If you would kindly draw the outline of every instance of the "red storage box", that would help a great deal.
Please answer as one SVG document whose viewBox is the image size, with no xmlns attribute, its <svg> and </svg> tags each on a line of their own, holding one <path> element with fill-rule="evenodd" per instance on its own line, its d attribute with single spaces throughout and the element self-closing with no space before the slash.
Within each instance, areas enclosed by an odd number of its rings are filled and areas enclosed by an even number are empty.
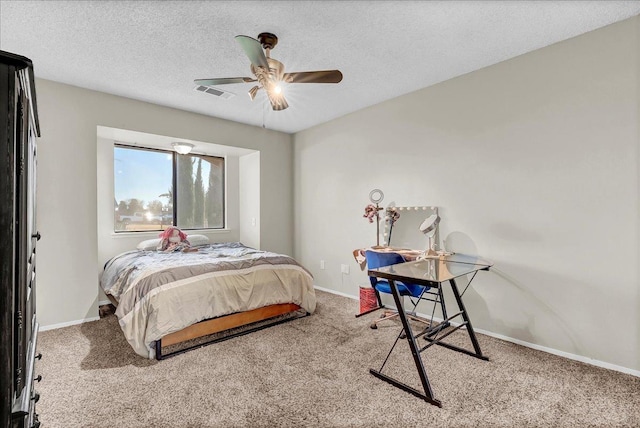
<svg viewBox="0 0 640 428">
<path fill-rule="evenodd" d="M 360 309 L 360 313 L 363 313 L 369 311 L 378 307 L 378 302 L 376 296 L 375 290 L 370 287 L 365 287 L 361 286 L 359 292 Z"/>
</svg>

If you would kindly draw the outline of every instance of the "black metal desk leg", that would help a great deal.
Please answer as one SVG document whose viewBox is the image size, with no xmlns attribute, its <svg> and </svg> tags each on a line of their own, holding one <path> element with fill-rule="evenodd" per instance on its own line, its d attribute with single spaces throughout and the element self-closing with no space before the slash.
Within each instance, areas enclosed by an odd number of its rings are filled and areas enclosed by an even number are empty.
<svg viewBox="0 0 640 428">
<path fill-rule="evenodd" d="M 433 397 L 433 393 L 426 373 L 414 335 L 403 308 L 400 295 L 397 288 L 395 281 L 389 280 L 390 287 L 398 310 L 399 317 L 402 323 L 406 337 L 414 359 L 415 365 L 417 370 L 424 390 L 424 394 L 413 388 L 388 376 L 384 375 L 378 371 L 371 369 L 370 372 L 377 377 L 426 401 L 439 407 L 442 407 L 441 402 Z"/>
<path fill-rule="evenodd" d="M 488 358 L 482 355 L 482 353 L 470 320 L 454 279 L 450 279 L 449 281 L 455 298 L 457 302 L 459 308 L 462 312 L 462 317 L 466 323 L 466 327 L 471 341 L 475 350 L 475 354 L 468 352 L 468 354 L 484 360 L 488 360 Z"/>
<path fill-rule="evenodd" d="M 443 321 L 448 319 L 448 317 L 446 309 L 446 305 L 442 288 L 442 283 L 438 284 L 438 296 L 440 300 L 443 317 Z M 446 322 L 445 327 L 449 326 L 449 322 Z"/>
</svg>

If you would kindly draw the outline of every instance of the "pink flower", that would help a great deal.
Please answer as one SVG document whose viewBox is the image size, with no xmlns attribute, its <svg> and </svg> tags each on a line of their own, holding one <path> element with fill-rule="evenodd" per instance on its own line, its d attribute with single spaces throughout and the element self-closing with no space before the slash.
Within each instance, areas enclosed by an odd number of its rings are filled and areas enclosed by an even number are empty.
<svg viewBox="0 0 640 428">
<path fill-rule="evenodd" d="M 374 219 L 375 218 L 379 219 L 379 215 L 378 211 L 382 209 L 383 208 L 378 208 L 374 205 L 372 204 L 368 204 L 365 208 L 365 212 L 363 216 L 363 217 L 368 219 L 369 223 L 373 223 Z"/>
</svg>

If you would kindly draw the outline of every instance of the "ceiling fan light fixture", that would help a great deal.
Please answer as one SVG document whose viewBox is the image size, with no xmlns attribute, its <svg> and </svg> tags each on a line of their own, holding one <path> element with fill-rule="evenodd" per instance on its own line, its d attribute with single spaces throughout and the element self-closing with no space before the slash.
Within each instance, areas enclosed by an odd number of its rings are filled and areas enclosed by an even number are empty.
<svg viewBox="0 0 640 428">
<path fill-rule="evenodd" d="M 273 94 L 273 92 L 268 92 L 267 94 L 273 110 L 276 111 L 280 111 L 288 108 L 289 106 L 286 100 L 281 94 L 279 95 Z"/>
<path fill-rule="evenodd" d="M 172 145 L 173 149 L 179 154 L 185 155 L 186 154 L 190 153 L 194 146 L 193 144 L 184 142 L 173 142 Z"/>
</svg>

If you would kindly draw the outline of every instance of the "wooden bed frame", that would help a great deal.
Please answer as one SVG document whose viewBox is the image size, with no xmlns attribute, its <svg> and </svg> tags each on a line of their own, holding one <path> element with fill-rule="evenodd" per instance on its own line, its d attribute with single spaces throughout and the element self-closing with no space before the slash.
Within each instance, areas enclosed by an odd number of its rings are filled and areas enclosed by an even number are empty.
<svg viewBox="0 0 640 428">
<path fill-rule="evenodd" d="M 291 303 L 284 303 L 267 306 L 243 312 L 236 313 L 201 321 L 176 332 L 164 336 L 155 342 L 156 359 L 161 360 L 174 356 L 192 349 L 198 348 L 252 332 L 268 327 L 309 315 L 306 311 L 298 317 L 291 317 L 264 324 L 192 346 L 165 354 L 162 353 L 162 348 L 182 343 L 190 340 L 267 320 L 291 313 L 297 312 L 302 309 L 299 305 Z M 118 302 L 112 295 L 106 295 L 114 306 L 118 307 Z"/>
</svg>

